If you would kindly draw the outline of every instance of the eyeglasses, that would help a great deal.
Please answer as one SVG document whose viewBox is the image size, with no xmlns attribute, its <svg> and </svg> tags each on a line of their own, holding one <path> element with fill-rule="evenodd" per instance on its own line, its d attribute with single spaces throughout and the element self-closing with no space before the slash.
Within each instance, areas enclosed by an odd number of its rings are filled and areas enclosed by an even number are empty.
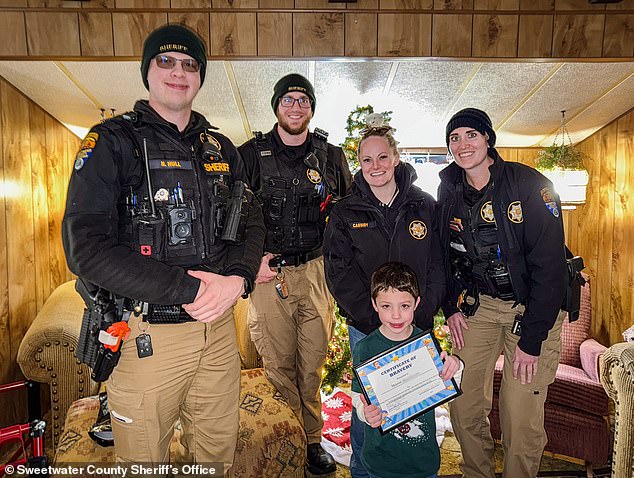
<svg viewBox="0 0 634 478">
<path fill-rule="evenodd" d="M 295 98 L 288 96 L 283 96 L 280 100 L 281 106 L 285 108 L 290 108 L 297 102 L 300 108 L 307 109 L 311 107 L 311 99 L 305 96 L 299 98 Z"/>
<path fill-rule="evenodd" d="M 159 68 L 166 69 L 172 69 L 176 66 L 177 62 L 180 62 L 183 70 L 190 73 L 198 72 L 200 68 L 200 64 L 197 60 L 190 58 L 182 59 L 178 59 L 171 56 L 165 55 L 159 55 L 155 57 L 156 64 Z"/>
</svg>

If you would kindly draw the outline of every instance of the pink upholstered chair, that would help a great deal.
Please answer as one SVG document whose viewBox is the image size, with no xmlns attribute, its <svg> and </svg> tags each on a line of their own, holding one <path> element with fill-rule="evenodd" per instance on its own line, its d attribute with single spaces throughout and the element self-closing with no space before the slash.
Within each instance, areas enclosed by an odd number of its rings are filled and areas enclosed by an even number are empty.
<svg viewBox="0 0 634 478">
<path fill-rule="evenodd" d="M 560 360 L 554 383 L 549 386 L 545 408 L 545 426 L 548 436 L 547 451 L 586 461 L 588 468 L 593 464 L 607 464 L 612 440 L 608 422 L 609 406 L 609 399 L 599 380 L 599 371 L 598 358 L 607 349 L 593 339 L 589 338 L 591 321 L 590 286 L 589 282 L 582 288 L 580 314 L 579 319 L 571 324 L 566 317 L 563 325 L 561 338 L 562 346 Z M 499 422 L 498 395 L 502 377 L 503 357 L 499 357 L 495 371 L 493 408 L 490 415 L 492 434 L 495 439 L 501 439 L 501 431 Z"/>
</svg>

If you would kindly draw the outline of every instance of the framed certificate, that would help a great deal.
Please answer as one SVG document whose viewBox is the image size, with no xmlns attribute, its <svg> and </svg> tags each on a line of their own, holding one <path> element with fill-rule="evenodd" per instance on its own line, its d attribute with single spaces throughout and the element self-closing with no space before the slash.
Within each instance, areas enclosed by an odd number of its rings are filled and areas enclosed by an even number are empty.
<svg viewBox="0 0 634 478">
<path fill-rule="evenodd" d="M 462 394 L 453 378 L 445 382 L 438 376 L 444 364 L 440 358 L 441 348 L 431 333 L 417 335 L 398 345 L 354 367 L 354 372 L 368 403 L 379 406 L 383 414 L 383 420 L 379 428 L 380 434 L 385 434 L 404 423 Z"/>
</svg>

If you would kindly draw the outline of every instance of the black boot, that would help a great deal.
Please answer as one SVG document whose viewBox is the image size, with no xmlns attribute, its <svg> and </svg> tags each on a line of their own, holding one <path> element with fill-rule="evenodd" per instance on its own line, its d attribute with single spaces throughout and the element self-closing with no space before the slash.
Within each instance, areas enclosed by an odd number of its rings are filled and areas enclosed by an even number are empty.
<svg viewBox="0 0 634 478">
<path fill-rule="evenodd" d="M 319 443 L 315 443 L 313 444 L 309 444 L 307 448 L 307 468 L 310 473 L 316 475 L 323 475 L 333 473 L 336 471 L 336 463 L 331 454 L 325 451 Z"/>
</svg>

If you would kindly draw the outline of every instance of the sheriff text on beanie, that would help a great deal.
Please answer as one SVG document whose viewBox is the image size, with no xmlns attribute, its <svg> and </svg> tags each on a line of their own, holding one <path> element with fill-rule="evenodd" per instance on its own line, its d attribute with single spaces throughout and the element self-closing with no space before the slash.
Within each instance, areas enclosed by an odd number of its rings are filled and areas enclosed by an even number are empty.
<svg viewBox="0 0 634 478">
<path fill-rule="evenodd" d="M 289 74 L 280 79 L 275 85 L 273 95 L 271 101 L 271 105 L 274 112 L 277 112 L 277 108 L 280 98 L 286 94 L 292 92 L 298 92 L 306 94 L 311 99 L 311 108 L 314 115 L 316 100 L 313 85 L 303 76 L 299 74 Z"/>
<path fill-rule="evenodd" d="M 151 60 L 159 54 L 170 52 L 178 52 L 186 54 L 190 56 L 200 63 L 200 71 L 201 87 L 204 81 L 207 60 L 205 43 L 198 34 L 186 26 L 179 24 L 169 24 L 160 27 L 151 32 L 144 42 L 141 67 L 142 80 L 147 90 L 149 88 L 147 76 Z"/>
</svg>

